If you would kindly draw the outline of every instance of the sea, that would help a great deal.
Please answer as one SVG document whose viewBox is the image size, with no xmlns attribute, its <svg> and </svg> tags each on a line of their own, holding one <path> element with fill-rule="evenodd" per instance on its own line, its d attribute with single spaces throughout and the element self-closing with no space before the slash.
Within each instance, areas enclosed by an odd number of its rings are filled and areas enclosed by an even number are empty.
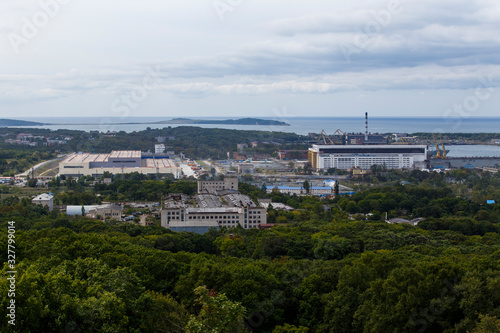
<svg viewBox="0 0 500 333">
<path fill-rule="evenodd" d="M 115 117 L 37 117 L 27 118 L 15 117 L 15 119 L 39 122 L 50 124 L 41 126 L 27 126 L 22 128 L 42 128 L 54 130 L 63 129 L 106 132 L 119 131 L 131 132 L 146 130 L 148 127 L 154 129 L 183 126 L 193 126 L 205 128 L 211 128 L 289 132 L 304 135 L 311 133 L 319 133 L 323 130 L 330 135 L 337 131 L 356 133 L 365 133 L 365 117 L 294 117 L 290 116 L 276 117 L 254 117 L 254 118 L 274 120 L 285 122 L 291 126 L 233 125 L 207 124 L 156 124 L 156 122 L 172 119 L 165 117 L 129 117 L 125 118 Z M 370 117 L 368 121 L 368 129 L 370 133 L 406 133 L 410 134 L 420 132 L 447 133 L 500 133 L 500 117 L 475 117 L 459 118 L 453 117 L 449 118 L 437 117 Z M 449 157 L 500 156 L 500 146 L 488 145 L 458 145 L 445 147 L 450 150 Z M 243 117 L 190 117 L 190 119 L 216 120 L 235 119 Z"/>
<path fill-rule="evenodd" d="M 51 125 L 32 126 L 36 128 L 81 130 L 88 131 L 94 130 L 105 131 L 122 131 L 129 132 L 145 130 L 149 127 L 153 129 L 166 127 L 189 126 L 196 126 L 206 128 L 217 128 L 247 130 L 255 130 L 289 132 L 305 135 L 309 133 L 318 133 L 324 130 L 327 134 L 332 134 L 339 129 L 344 132 L 365 132 L 365 117 L 284 117 L 253 117 L 255 118 L 281 121 L 289 124 L 289 126 L 233 125 L 205 124 L 155 124 L 155 122 L 172 119 L 164 117 L 128 117 L 124 118 L 116 117 L 41 117 L 25 118 L 15 117 L 15 119 L 47 123 Z M 431 118 L 417 117 L 370 117 L 368 125 L 369 133 L 409 133 L 424 132 L 447 133 L 500 133 L 500 117 L 491 118 L 481 117 L 458 118 L 452 117 L 448 118 L 438 117 Z M 192 117 L 189 119 L 219 120 L 243 118 L 241 117 L 206 117 L 202 118 Z"/>
</svg>

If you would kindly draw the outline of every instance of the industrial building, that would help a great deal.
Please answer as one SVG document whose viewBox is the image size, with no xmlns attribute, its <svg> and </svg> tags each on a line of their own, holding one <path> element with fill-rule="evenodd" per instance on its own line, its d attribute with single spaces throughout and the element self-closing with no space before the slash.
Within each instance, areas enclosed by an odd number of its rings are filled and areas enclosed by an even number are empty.
<svg viewBox="0 0 500 333">
<path fill-rule="evenodd" d="M 351 144 L 354 145 L 358 144 L 369 145 L 374 145 L 387 144 L 387 138 L 380 134 L 374 134 L 368 133 L 370 134 L 356 133 L 349 133 L 345 136 L 347 136 L 347 144 Z"/>
<path fill-rule="evenodd" d="M 307 156 L 308 152 L 307 150 L 282 150 L 278 151 L 278 156 L 280 160 L 290 160 L 294 159 L 301 160 L 306 160 L 308 155 Z"/>
<path fill-rule="evenodd" d="M 277 192 L 290 195 L 294 195 L 303 196 L 307 195 L 322 196 L 329 196 L 334 194 L 334 190 L 332 187 L 314 186 L 309 187 L 309 193 L 307 193 L 306 189 L 301 186 L 276 186 L 271 188 L 267 188 L 266 192 L 269 193 Z"/>
<path fill-rule="evenodd" d="M 219 181 L 210 180 L 206 181 L 198 181 L 198 186 L 197 190 L 199 194 L 202 193 L 215 193 L 222 190 L 231 190 L 238 191 L 238 179 L 236 178 L 227 177 L 223 180 Z"/>
<path fill-rule="evenodd" d="M 100 219 L 104 221 L 109 220 L 121 220 L 122 213 L 123 207 L 111 204 L 105 204 L 103 205 L 90 205 L 78 206 L 68 205 L 66 208 L 66 214 L 69 216 L 84 215 L 89 218 Z"/>
<path fill-rule="evenodd" d="M 372 165 L 377 165 L 384 166 L 388 169 L 422 169 L 426 168 L 427 158 L 427 145 L 313 145 L 309 150 L 308 159 L 313 169 L 320 170 L 325 170 L 330 168 L 334 168 L 346 170 L 357 168 L 362 169 L 370 169 Z"/>
<path fill-rule="evenodd" d="M 205 233 L 212 227 L 218 228 L 223 227 L 233 228 L 239 225 L 245 229 L 258 228 L 262 224 L 267 224 L 267 212 L 266 208 L 256 205 L 249 197 L 230 190 L 226 190 L 219 192 L 222 195 L 208 194 L 199 194 L 191 198 L 182 194 L 172 194 L 164 203 L 164 207 L 161 212 L 161 225 L 171 230 L 180 232 L 184 231 L 200 233 Z"/>
<path fill-rule="evenodd" d="M 160 175 L 173 174 L 175 178 L 180 178 L 181 174 L 181 169 L 179 165 L 164 155 L 159 156 L 154 154 L 142 154 L 141 151 L 113 151 L 109 154 L 74 153 L 59 163 L 59 174 L 61 175 L 77 177 L 82 176 L 102 176 L 106 171 L 112 174 L 122 174 L 136 172 L 143 174 L 155 174 Z"/>
<path fill-rule="evenodd" d="M 255 172 L 255 165 L 251 163 L 239 163 L 238 166 L 238 173 L 241 174 L 254 174 Z"/>
</svg>

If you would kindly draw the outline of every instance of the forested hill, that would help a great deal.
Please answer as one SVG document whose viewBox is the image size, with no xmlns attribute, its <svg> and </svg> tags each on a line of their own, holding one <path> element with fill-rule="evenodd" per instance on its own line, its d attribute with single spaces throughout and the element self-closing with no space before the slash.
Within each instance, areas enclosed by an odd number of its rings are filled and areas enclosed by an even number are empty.
<svg viewBox="0 0 500 333">
<path fill-rule="evenodd" d="M 211 332 L 245 332 L 243 324 L 253 332 L 272 333 L 383 332 L 448 332 L 479 333 L 500 331 L 500 207 L 486 204 L 472 188 L 471 199 L 458 199 L 448 187 L 400 186 L 376 188 L 336 201 L 328 201 L 313 197 L 291 197 L 277 193 L 272 194 L 273 200 L 293 205 L 297 210 L 289 212 L 268 211 L 269 217 L 284 225 L 268 230 L 234 228 L 210 231 L 206 234 L 176 233 L 156 225 L 144 227 L 130 223 L 115 224 L 62 215 L 13 196 L 0 201 L 0 229 L 15 225 L 16 279 L 16 327 L 9 326 L 6 319 L 0 323 L 0 332 Z M 91 190 L 105 196 L 138 194 L 142 183 L 163 193 L 195 192 L 196 182 L 147 181 L 119 179 L 114 183 Z M 425 215 L 427 219 L 419 225 L 392 225 L 380 220 L 349 220 L 346 210 L 362 211 L 374 208 Z M 7 318 L 9 281 L 3 278 L 0 282 L 1 316 Z M 256 187 L 242 183 L 240 190 L 253 196 L 268 195 Z M 81 190 L 74 184 L 66 199 L 81 197 Z M 0 234 L 0 247 L 7 249 L 9 238 L 7 231 Z M 496 184 L 499 176 L 482 174 L 485 183 Z M 472 174 L 468 171 L 463 174 L 466 187 Z M 0 256 L 6 264 L 8 251 L 1 251 Z M 6 276 L 9 266 L 4 263 L 2 275 Z M 479 178 L 474 188 L 482 187 L 483 179 Z M 442 176 L 436 173 L 437 181 L 443 181 Z"/>
<path fill-rule="evenodd" d="M 39 126 L 44 125 L 43 123 L 28 121 L 21 120 L 5 119 L 0 119 L 0 127 L 13 126 Z"/>
</svg>

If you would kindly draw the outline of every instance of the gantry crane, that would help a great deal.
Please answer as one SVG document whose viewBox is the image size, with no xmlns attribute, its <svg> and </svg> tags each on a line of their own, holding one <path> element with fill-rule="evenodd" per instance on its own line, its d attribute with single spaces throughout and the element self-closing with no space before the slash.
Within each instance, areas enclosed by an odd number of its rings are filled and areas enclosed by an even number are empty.
<svg viewBox="0 0 500 333">
<path fill-rule="evenodd" d="M 340 138 L 341 144 L 345 144 L 347 140 L 347 138 L 346 133 L 339 129 L 337 129 L 334 133 L 334 134 L 338 134 Z"/>
<path fill-rule="evenodd" d="M 440 137 L 442 148 L 442 153 L 441 157 L 442 159 L 446 159 L 447 157 L 447 152 L 444 145 L 442 137 L 442 135 L 440 135 Z"/>
<path fill-rule="evenodd" d="M 324 139 L 323 140 L 325 144 L 326 145 L 330 144 L 333 145 L 334 143 L 332 139 L 326 134 L 325 130 L 322 130 L 319 136 L 320 136 L 320 139 Z M 328 138 L 328 142 L 327 140 Z"/>
<path fill-rule="evenodd" d="M 434 142 L 436 149 L 436 158 L 440 158 L 441 159 L 446 157 L 442 157 L 446 155 L 446 153 L 443 153 L 439 147 L 436 139 L 434 133 L 432 134 Z"/>
</svg>

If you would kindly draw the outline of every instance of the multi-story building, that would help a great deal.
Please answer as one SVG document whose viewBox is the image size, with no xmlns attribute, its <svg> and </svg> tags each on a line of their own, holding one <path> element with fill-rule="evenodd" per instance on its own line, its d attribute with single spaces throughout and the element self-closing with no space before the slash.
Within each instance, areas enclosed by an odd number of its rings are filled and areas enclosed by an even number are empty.
<svg viewBox="0 0 500 333">
<path fill-rule="evenodd" d="M 355 168 L 364 169 L 369 169 L 374 165 L 384 166 L 388 169 L 422 169 L 426 168 L 427 160 L 427 145 L 314 145 L 309 150 L 309 154 L 308 159 L 313 169 L 322 170 L 333 168 L 342 169 L 346 170 Z"/>
<path fill-rule="evenodd" d="M 181 231 L 206 232 L 211 227 L 225 227 L 232 228 L 238 225 L 246 229 L 258 228 L 260 224 L 267 224 L 267 212 L 266 208 L 254 206 L 245 207 L 210 207 L 212 208 L 189 207 L 163 208 L 161 215 L 161 225 L 174 231 Z"/>
<path fill-rule="evenodd" d="M 165 144 L 155 144 L 155 153 L 164 153 L 166 148 Z"/>
<path fill-rule="evenodd" d="M 50 208 L 49 209 L 51 212 L 53 209 L 53 202 L 54 196 L 50 195 L 52 194 L 43 193 L 45 194 L 41 194 L 36 197 L 32 199 L 32 203 L 38 205 L 46 206 Z"/>
<path fill-rule="evenodd" d="M 208 231 L 211 226 L 216 228 L 225 227 L 231 228 L 239 226 L 246 229 L 257 228 L 261 225 L 267 223 L 267 212 L 266 208 L 255 204 L 248 196 L 238 193 L 234 188 L 238 187 L 238 182 L 237 178 L 226 178 L 225 183 L 219 182 L 211 185 L 209 181 L 198 181 L 198 188 L 200 193 L 189 199 L 186 195 L 178 194 L 172 194 L 165 201 L 161 213 L 161 225 L 174 231 L 187 231 L 191 232 L 204 233 Z M 230 188 L 225 189 L 217 188 L 223 185 Z M 207 193 L 207 189 L 214 190 Z"/>
<path fill-rule="evenodd" d="M 206 181 L 198 181 L 198 193 L 216 193 L 216 191 L 227 190 L 231 190 L 238 191 L 238 179 L 236 178 L 227 177 L 223 180 L 219 181 L 210 180 Z"/>
</svg>

